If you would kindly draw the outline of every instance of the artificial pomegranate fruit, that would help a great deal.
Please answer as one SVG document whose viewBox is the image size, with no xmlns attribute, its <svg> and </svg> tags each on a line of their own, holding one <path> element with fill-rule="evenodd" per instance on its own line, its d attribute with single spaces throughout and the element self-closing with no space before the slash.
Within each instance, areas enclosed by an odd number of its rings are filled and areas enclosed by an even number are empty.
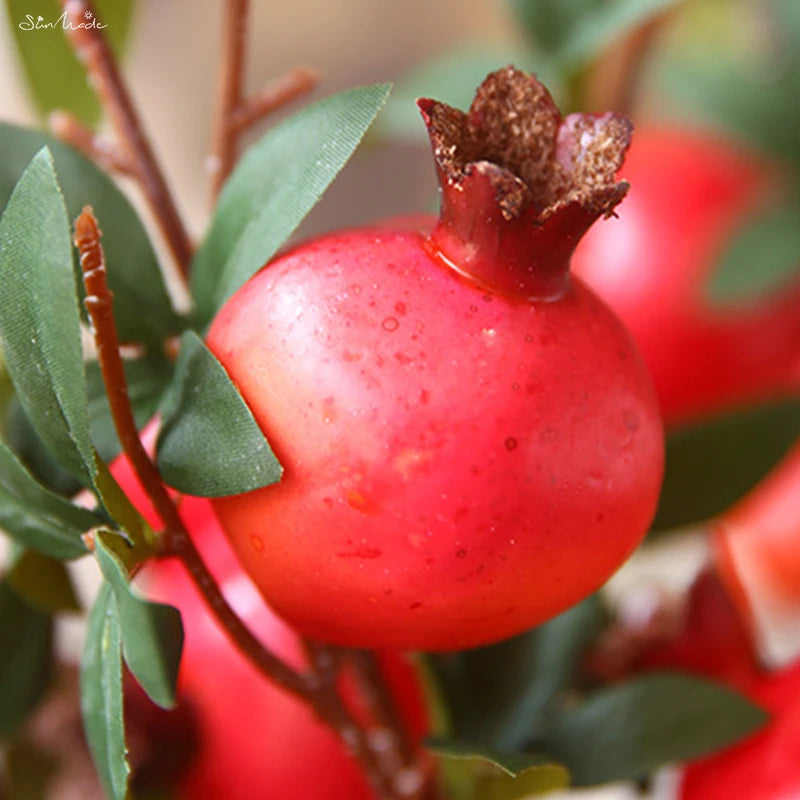
<svg viewBox="0 0 800 800">
<path fill-rule="evenodd" d="M 716 754 L 690 764 L 684 772 L 680 789 L 680 800 L 782 800 L 791 800 L 800 796 L 800 660 L 779 672 L 766 675 L 750 687 L 747 694 L 772 714 L 772 719 L 764 728 L 739 743 Z"/>
<path fill-rule="evenodd" d="M 737 601 L 743 614 L 764 635 L 769 631 L 780 640 L 780 649 L 794 657 L 800 656 L 800 443 L 796 443 L 784 458 L 755 488 L 714 523 L 712 537 L 718 568 L 731 594 Z"/>
<path fill-rule="evenodd" d="M 180 563 L 173 559 L 149 562 L 137 580 L 149 598 L 174 605 L 180 610 L 186 635 L 178 682 L 178 700 L 194 726 L 189 735 L 194 748 L 189 764 L 180 777 L 177 796 L 191 800 L 260 800 L 265 797 L 290 797 L 297 800 L 371 800 L 375 797 L 360 768 L 333 731 L 317 719 L 306 705 L 269 681 L 235 649 L 206 607 L 204 601 Z M 181 516 L 227 598 L 251 630 L 265 642 L 271 651 L 297 668 L 305 667 L 301 640 L 267 606 L 236 560 L 206 499 L 186 497 L 181 499 Z M 420 742 L 428 727 L 424 696 L 413 665 L 397 653 L 379 653 L 380 666 L 404 722 L 415 741 Z M 125 456 L 118 458 L 110 468 L 122 487 L 152 525 L 160 525 Z M 177 728 L 164 723 L 165 713 L 147 713 L 148 702 L 142 692 L 129 689 L 126 703 L 134 705 L 137 719 L 151 720 L 151 736 L 156 742 Z M 356 715 L 364 716 L 357 686 L 347 681 L 343 695 Z M 151 425 L 142 434 L 146 445 L 151 446 L 157 429 Z M 167 746 L 178 753 L 182 743 L 170 741 Z"/>
<path fill-rule="evenodd" d="M 694 132 L 651 128 L 638 130 L 621 174 L 632 186 L 617 220 L 595 227 L 576 248 L 572 271 L 584 279 L 617 312 L 634 336 L 652 375 L 666 424 L 675 425 L 750 401 L 765 399 L 797 388 L 800 371 L 800 281 L 761 297 L 715 304 L 708 290 L 717 264 L 732 238 L 773 195 L 777 187 L 773 171 L 753 155 L 716 136 Z"/>
<path fill-rule="evenodd" d="M 374 796 L 357 761 L 350 756 L 334 732 L 315 717 L 311 708 L 270 682 L 235 649 L 206 608 L 203 600 L 178 561 L 149 563 L 141 579 L 149 597 L 177 606 L 181 612 L 185 630 L 185 643 L 178 684 L 179 698 L 191 708 L 196 724 L 197 750 L 180 781 L 179 796 L 188 800 L 260 800 L 265 797 L 290 797 L 297 800 L 371 800 Z M 225 593 L 247 625 L 280 657 L 299 668 L 305 667 L 302 645 L 297 635 L 272 613 L 244 573 L 219 529 L 208 500 L 187 497 L 182 504 L 182 516 Z M 418 742 L 427 730 L 424 702 L 412 664 L 396 653 L 381 654 L 383 672 L 407 723 Z M 357 697 L 354 687 L 349 693 L 355 703 Z"/>
<path fill-rule="evenodd" d="M 441 216 L 430 234 L 403 223 L 335 233 L 301 245 L 266 266 L 228 301 L 210 327 L 207 342 L 235 382 L 286 469 L 282 482 L 257 491 L 214 501 L 215 510 L 242 563 L 274 609 L 305 635 L 345 645 L 440 650 L 466 647 L 505 638 L 565 609 L 601 585 L 639 542 L 652 519 L 662 474 L 663 434 L 652 385 L 628 333 L 604 304 L 569 272 L 570 255 L 581 236 L 598 217 L 611 214 L 628 187 L 614 178 L 629 143 L 630 124 L 617 114 L 561 116 L 546 90 L 532 77 L 508 67 L 487 77 L 467 114 L 432 100 L 418 101 L 432 144 L 442 192 Z"/>
</svg>

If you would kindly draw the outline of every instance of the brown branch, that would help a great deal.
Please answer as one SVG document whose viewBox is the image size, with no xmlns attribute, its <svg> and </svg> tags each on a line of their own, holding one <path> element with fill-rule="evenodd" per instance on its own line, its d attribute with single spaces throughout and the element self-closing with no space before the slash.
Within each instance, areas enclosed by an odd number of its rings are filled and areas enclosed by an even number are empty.
<svg viewBox="0 0 800 800">
<path fill-rule="evenodd" d="M 249 0 L 226 0 L 223 24 L 220 69 L 218 74 L 215 119 L 209 162 L 211 199 L 215 201 L 225 181 L 235 165 L 238 155 L 238 139 L 247 128 L 264 117 L 310 91 L 315 86 L 317 78 L 315 73 L 305 68 L 297 68 L 267 85 L 264 89 L 252 98 L 244 98 L 242 88 L 246 46 L 247 21 L 249 9 Z"/>
<path fill-rule="evenodd" d="M 369 743 L 382 765 L 382 771 L 394 778 L 393 790 L 403 797 L 426 798 L 436 796 L 431 775 L 427 774 L 419 758 L 419 751 L 409 731 L 383 676 L 375 652 L 370 650 L 350 649 L 345 652 L 349 659 L 369 715 L 374 721 L 374 727 L 368 731 Z"/>
<path fill-rule="evenodd" d="M 126 153 L 122 152 L 113 141 L 105 137 L 97 135 L 72 114 L 62 111 L 55 111 L 48 116 L 48 123 L 51 131 L 56 137 L 77 149 L 107 172 L 128 177 L 135 177 L 135 172 L 132 164 Z"/>
<path fill-rule="evenodd" d="M 143 130 L 141 123 L 119 71 L 114 57 L 101 29 L 93 26 L 81 26 L 87 13 L 93 17 L 93 11 L 87 0 L 61 0 L 67 15 L 67 34 L 78 59 L 85 64 L 90 78 L 111 121 L 121 145 L 126 151 L 136 177 L 182 275 L 187 276 L 192 252 L 191 242 L 170 193 L 165 179 Z"/>
<path fill-rule="evenodd" d="M 233 131 L 237 135 L 261 119 L 286 105 L 292 101 L 312 91 L 318 81 L 318 76 L 316 72 L 306 67 L 298 67 L 269 83 L 257 94 L 252 97 L 240 102 L 239 106 L 234 110 L 230 124 Z"/>
<path fill-rule="evenodd" d="M 226 601 L 191 540 L 176 507 L 165 488 L 158 470 L 141 443 L 132 412 L 113 313 L 113 298 L 107 286 L 105 261 L 100 239 L 100 232 L 91 208 L 86 206 L 75 222 L 75 243 L 78 248 L 86 293 L 85 303 L 91 322 L 101 371 L 116 431 L 125 455 L 133 467 L 139 481 L 167 528 L 164 545 L 168 551 L 180 557 L 215 615 L 236 645 L 273 680 L 288 690 L 308 700 L 315 696 L 316 680 L 308 681 L 264 648 L 246 627 Z"/>
<path fill-rule="evenodd" d="M 101 233 L 91 208 L 86 206 L 75 222 L 74 242 L 78 249 L 86 294 L 85 303 L 94 335 L 100 367 L 116 431 L 125 455 L 133 467 L 139 481 L 166 527 L 161 543 L 163 554 L 175 555 L 180 559 L 215 617 L 234 645 L 269 679 L 308 704 L 322 720 L 334 728 L 352 753 L 361 763 L 368 778 L 383 798 L 401 800 L 416 796 L 395 788 L 395 772 L 389 770 L 370 740 L 369 733 L 361 728 L 339 695 L 337 684 L 340 662 L 335 650 L 318 643 L 306 643 L 312 670 L 305 674 L 296 671 L 266 648 L 251 632 L 227 601 L 191 539 L 176 506 L 167 492 L 158 470 L 141 443 L 132 412 L 113 313 L 113 298 L 107 286 L 105 259 L 100 240 Z"/>
<path fill-rule="evenodd" d="M 236 157 L 236 138 L 231 125 L 231 118 L 241 102 L 242 88 L 242 75 L 245 56 L 247 21 L 250 0 L 226 0 L 222 34 L 222 51 L 218 76 L 215 120 L 209 164 L 212 200 L 217 197 L 223 184 L 233 167 Z"/>
</svg>

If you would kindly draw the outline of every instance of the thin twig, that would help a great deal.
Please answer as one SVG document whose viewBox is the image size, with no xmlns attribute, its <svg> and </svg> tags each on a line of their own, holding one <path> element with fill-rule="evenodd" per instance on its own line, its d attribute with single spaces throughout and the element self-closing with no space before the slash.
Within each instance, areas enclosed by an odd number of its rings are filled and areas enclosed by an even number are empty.
<svg viewBox="0 0 800 800">
<path fill-rule="evenodd" d="M 247 45 L 246 38 L 249 0 L 227 0 L 222 30 L 220 69 L 218 74 L 215 119 L 209 164 L 211 199 L 215 201 L 225 181 L 235 165 L 238 155 L 238 140 L 247 128 L 259 120 L 313 89 L 317 81 L 317 76 L 311 69 L 297 68 L 270 83 L 252 98 L 244 98 L 243 93 L 243 72 Z"/>
<path fill-rule="evenodd" d="M 48 121 L 50 129 L 56 137 L 77 149 L 107 172 L 128 177 L 135 177 L 135 171 L 131 162 L 126 153 L 122 152 L 116 144 L 108 138 L 96 134 L 72 114 L 62 111 L 56 111 L 49 114 Z"/>
<path fill-rule="evenodd" d="M 183 276 L 187 277 L 192 251 L 191 242 L 172 198 L 165 180 L 118 69 L 114 56 L 100 28 L 82 25 L 84 18 L 93 18 L 94 12 L 87 0 L 62 0 L 68 24 L 67 34 L 78 57 L 86 66 L 90 79 L 108 113 L 121 145 L 125 150 L 157 223 Z"/>
<path fill-rule="evenodd" d="M 340 697 L 337 689 L 338 661 L 326 645 L 307 644 L 312 670 L 301 674 L 276 656 L 259 641 L 231 607 L 191 539 L 176 507 L 165 488 L 158 470 L 141 443 L 132 412 L 113 313 L 113 298 L 107 286 L 105 261 L 98 225 L 91 208 L 86 206 L 76 221 L 74 241 L 79 252 L 86 294 L 85 302 L 93 330 L 100 367 L 116 431 L 125 455 L 133 467 L 139 481 L 166 527 L 162 540 L 162 553 L 179 557 L 211 611 L 234 645 L 269 679 L 308 704 L 321 719 L 335 729 L 355 757 L 360 761 L 368 778 L 382 797 L 392 800 L 403 800 L 414 795 L 395 791 L 392 774 L 388 772 L 369 740 L 368 733 L 361 728 Z"/>
<path fill-rule="evenodd" d="M 100 232 L 91 208 L 86 206 L 75 222 L 75 243 L 78 248 L 86 293 L 85 303 L 92 325 L 99 363 L 116 431 L 124 453 L 133 467 L 138 479 L 168 530 L 165 539 L 165 549 L 181 558 L 213 612 L 238 647 L 270 677 L 285 688 L 308 700 L 315 695 L 316 680 L 310 681 L 297 673 L 264 648 L 246 627 L 226 601 L 191 540 L 175 505 L 164 487 L 160 474 L 141 443 L 132 412 L 113 313 L 113 298 L 107 286 L 105 261 L 100 239 Z"/>
<path fill-rule="evenodd" d="M 240 105 L 242 94 L 242 76 L 245 57 L 247 20 L 250 0 L 226 0 L 222 32 L 222 51 L 218 76 L 215 120 L 209 164 L 212 200 L 217 197 L 222 185 L 232 169 L 236 159 L 236 138 L 232 131 L 231 120 L 235 111 Z"/>
<path fill-rule="evenodd" d="M 395 791 L 403 797 L 429 797 L 433 789 L 419 759 L 419 751 L 387 685 L 374 651 L 355 649 L 346 650 L 355 674 L 362 699 L 366 704 L 368 713 L 374 721 L 375 727 L 368 732 L 369 742 L 377 757 L 382 763 L 382 770 L 393 777 Z"/>
<path fill-rule="evenodd" d="M 316 85 L 318 81 L 318 76 L 316 72 L 306 67 L 298 67 L 269 83 L 258 93 L 252 97 L 240 102 L 239 106 L 234 110 L 231 121 L 231 127 L 233 131 L 237 135 L 261 119 L 311 91 Z"/>
</svg>

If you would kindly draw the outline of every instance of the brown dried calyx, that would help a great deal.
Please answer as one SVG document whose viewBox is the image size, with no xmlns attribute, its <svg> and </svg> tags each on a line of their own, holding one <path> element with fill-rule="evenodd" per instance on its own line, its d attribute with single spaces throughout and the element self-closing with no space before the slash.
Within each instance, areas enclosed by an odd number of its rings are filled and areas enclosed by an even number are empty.
<svg viewBox="0 0 800 800">
<path fill-rule="evenodd" d="M 495 199 L 505 220 L 516 218 L 533 205 L 539 220 L 543 221 L 568 205 L 577 204 L 594 216 L 609 215 L 627 192 L 628 184 L 614 181 L 630 143 L 632 125 L 626 117 L 616 114 L 573 114 L 563 118 L 546 88 L 534 77 L 509 66 L 488 75 L 478 90 L 468 113 L 428 99 L 417 101 L 427 124 L 437 165 L 442 176 L 450 184 L 461 185 L 465 178 L 477 172 L 487 176 L 495 190 Z"/>
</svg>

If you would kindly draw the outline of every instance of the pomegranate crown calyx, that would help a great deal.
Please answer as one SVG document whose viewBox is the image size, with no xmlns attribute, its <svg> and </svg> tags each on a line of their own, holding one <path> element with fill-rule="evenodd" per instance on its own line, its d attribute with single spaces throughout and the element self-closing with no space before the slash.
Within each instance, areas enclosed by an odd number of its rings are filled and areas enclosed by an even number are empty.
<svg viewBox="0 0 800 800">
<path fill-rule="evenodd" d="M 525 216 L 543 222 L 570 206 L 577 206 L 594 219 L 602 215 L 609 216 L 628 190 L 628 184 L 614 180 L 631 141 L 632 123 L 623 115 L 609 112 L 604 114 L 571 114 L 563 118 L 546 88 L 533 76 L 508 66 L 492 73 L 482 82 L 468 113 L 434 100 L 422 99 L 417 102 L 427 126 L 442 185 L 467 189 L 472 177 L 485 176 L 494 188 L 495 201 L 504 219 L 510 220 Z"/>
</svg>

